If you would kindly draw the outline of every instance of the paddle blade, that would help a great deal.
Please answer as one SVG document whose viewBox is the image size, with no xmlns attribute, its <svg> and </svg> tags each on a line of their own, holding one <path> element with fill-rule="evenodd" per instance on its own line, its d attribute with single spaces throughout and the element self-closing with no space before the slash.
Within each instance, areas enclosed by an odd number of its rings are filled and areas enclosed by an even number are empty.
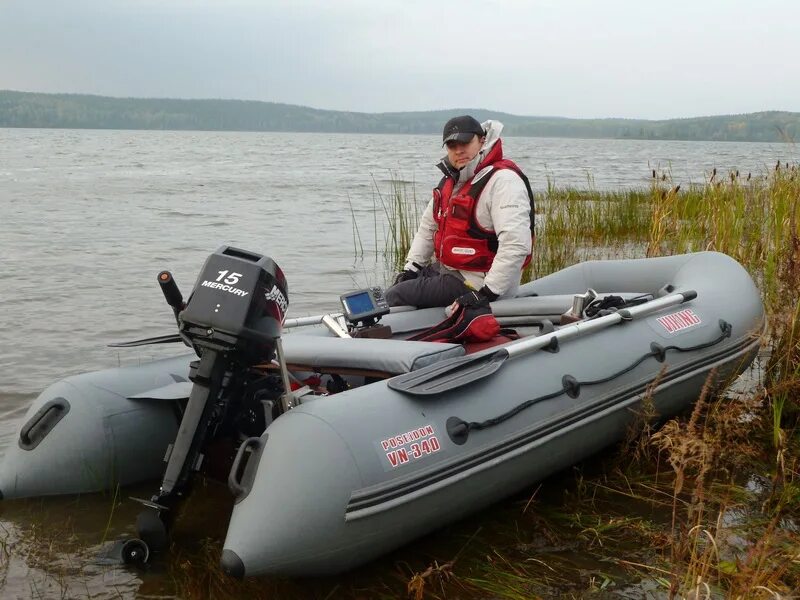
<svg viewBox="0 0 800 600">
<path fill-rule="evenodd" d="M 432 365 L 414 372 L 404 374 L 390 379 L 387 384 L 389 388 L 407 394 L 424 396 L 433 395 L 456 389 L 492 374 L 498 370 L 509 356 L 504 348 L 488 354 L 482 354 L 457 358 Z"/>
</svg>

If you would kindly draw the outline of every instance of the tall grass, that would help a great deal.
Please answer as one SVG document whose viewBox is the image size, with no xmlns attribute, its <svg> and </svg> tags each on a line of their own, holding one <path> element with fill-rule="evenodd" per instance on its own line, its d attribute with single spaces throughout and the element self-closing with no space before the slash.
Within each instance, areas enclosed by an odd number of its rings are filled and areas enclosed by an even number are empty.
<svg viewBox="0 0 800 600">
<path fill-rule="evenodd" d="M 800 173 L 795 165 L 781 167 L 764 175 L 743 180 L 736 171 L 720 181 L 716 180 L 716 171 L 704 184 L 684 187 L 673 185 L 666 173 L 661 177 L 655 172 L 649 189 L 609 192 L 550 188 L 536 199 L 539 213 L 534 277 L 540 277 L 585 259 L 666 255 L 703 250 L 715 250 L 728 254 L 744 265 L 756 278 L 768 308 L 779 308 L 785 304 L 785 294 L 797 288 L 800 282 Z"/>
<path fill-rule="evenodd" d="M 800 298 L 797 298 L 781 335 L 775 345 L 767 367 L 767 397 L 772 411 L 773 443 L 776 450 L 780 451 L 784 448 L 787 435 L 794 437 L 798 423 L 798 396 L 800 396 Z"/>
<path fill-rule="evenodd" d="M 404 264 L 414 236 L 419 226 L 420 219 L 428 199 L 423 202 L 417 198 L 413 181 L 407 182 L 393 174 L 389 182 L 389 190 L 382 192 L 377 182 L 373 179 L 376 201 L 376 209 L 372 212 L 376 215 L 383 213 L 383 225 L 384 254 L 389 272 L 402 270 Z M 376 241 L 378 238 L 376 221 L 375 225 Z"/>
</svg>

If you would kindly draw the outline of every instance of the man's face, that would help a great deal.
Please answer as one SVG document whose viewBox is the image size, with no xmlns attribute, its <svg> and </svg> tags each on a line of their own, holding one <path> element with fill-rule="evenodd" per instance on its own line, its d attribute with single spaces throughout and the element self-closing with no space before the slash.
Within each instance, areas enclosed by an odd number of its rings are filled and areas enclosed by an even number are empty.
<svg viewBox="0 0 800 600">
<path fill-rule="evenodd" d="M 451 165 L 459 170 L 469 163 L 479 152 L 486 137 L 479 137 L 476 133 L 470 141 L 465 143 L 454 141 L 450 141 L 446 143 L 448 159 Z"/>
</svg>

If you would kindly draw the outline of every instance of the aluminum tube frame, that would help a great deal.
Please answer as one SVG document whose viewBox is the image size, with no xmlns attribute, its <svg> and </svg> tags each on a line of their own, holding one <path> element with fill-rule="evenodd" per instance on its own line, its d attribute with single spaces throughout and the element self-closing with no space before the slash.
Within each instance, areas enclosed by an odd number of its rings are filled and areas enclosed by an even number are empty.
<svg viewBox="0 0 800 600">
<path fill-rule="evenodd" d="M 566 326 L 552 333 L 522 340 L 508 344 L 505 348 L 510 359 L 551 345 L 553 338 L 560 342 L 583 336 L 596 331 L 601 330 L 619 323 L 649 315 L 663 309 L 678 305 L 696 297 L 696 293 L 687 291 L 682 293 L 675 293 L 633 307 L 622 309 L 614 313 L 593 319 L 581 321 Z"/>
</svg>

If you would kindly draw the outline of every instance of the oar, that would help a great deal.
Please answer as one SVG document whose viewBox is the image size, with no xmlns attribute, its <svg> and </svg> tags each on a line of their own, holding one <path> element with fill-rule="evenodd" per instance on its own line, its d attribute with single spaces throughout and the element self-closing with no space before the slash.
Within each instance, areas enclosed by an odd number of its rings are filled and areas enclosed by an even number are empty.
<svg viewBox="0 0 800 600">
<path fill-rule="evenodd" d="M 407 394 L 424 396 L 437 394 L 456 389 L 497 372 L 507 360 L 528 354 L 540 349 L 551 347 L 564 341 L 598 331 L 622 322 L 640 318 L 666 308 L 684 303 L 697 297 L 695 290 L 673 294 L 593 319 L 577 322 L 561 328 L 553 333 L 525 339 L 507 345 L 501 348 L 437 363 L 426 368 L 398 376 L 388 381 L 388 387 Z"/>
</svg>

